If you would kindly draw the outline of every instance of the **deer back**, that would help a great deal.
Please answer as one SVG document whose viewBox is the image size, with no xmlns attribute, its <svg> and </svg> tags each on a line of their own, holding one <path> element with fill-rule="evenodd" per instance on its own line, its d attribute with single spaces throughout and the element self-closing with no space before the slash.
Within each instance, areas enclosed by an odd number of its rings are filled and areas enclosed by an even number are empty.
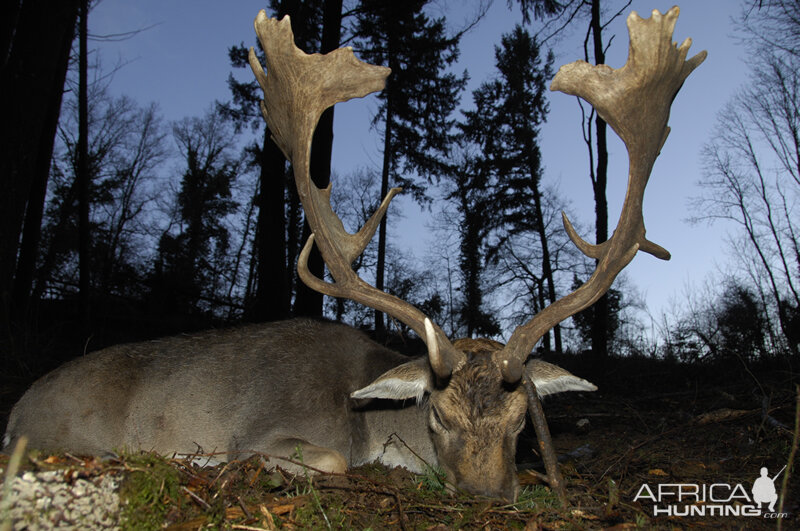
<svg viewBox="0 0 800 531">
<path fill-rule="evenodd" d="M 159 340 L 110 347 L 69 362 L 35 382 L 12 410 L 6 435 L 6 444 L 11 444 L 23 434 L 27 436 L 32 447 L 89 454 L 100 454 L 123 449 L 154 450 L 163 453 L 225 452 L 231 454 L 269 452 L 277 439 L 294 438 L 323 444 L 338 451 L 350 461 L 362 461 L 385 441 L 370 443 L 368 435 L 383 422 L 403 421 L 406 436 L 415 440 L 414 427 L 406 426 L 420 413 L 395 411 L 385 418 L 377 413 L 354 410 L 349 394 L 408 358 L 382 347 L 354 329 L 340 324 L 301 319 L 172 337 Z M 420 422 L 423 437 L 428 437 L 423 418 Z"/>
</svg>

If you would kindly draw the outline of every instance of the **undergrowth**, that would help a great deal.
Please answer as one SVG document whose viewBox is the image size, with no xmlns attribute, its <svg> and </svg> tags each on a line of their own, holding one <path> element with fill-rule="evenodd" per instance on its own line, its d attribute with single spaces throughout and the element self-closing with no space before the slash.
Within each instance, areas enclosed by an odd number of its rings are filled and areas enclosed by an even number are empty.
<svg viewBox="0 0 800 531">
<path fill-rule="evenodd" d="M 121 502 L 121 526 L 125 529 L 160 529 L 170 510 L 175 509 L 180 511 L 184 503 L 184 498 L 181 494 L 181 476 L 177 469 L 165 458 L 151 453 L 141 453 L 124 456 L 123 462 L 126 474 L 119 491 Z"/>
<path fill-rule="evenodd" d="M 521 470 L 518 476 L 523 487 L 514 504 L 452 492 L 441 470 L 431 469 L 420 475 L 371 463 L 338 475 L 288 474 L 260 456 L 201 469 L 190 460 L 164 458 L 150 454 L 133 454 L 106 461 L 28 453 L 19 470 L 49 470 L 56 466 L 75 469 L 65 476 L 95 478 L 109 473 L 123 477 L 121 526 L 128 529 L 289 529 L 414 529 L 418 530 L 473 529 L 668 529 L 704 528 L 774 530 L 779 522 L 786 529 L 800 529 L 800 490 L 795 463 L 799 437 L 793 430 L 800 422 L 800 393 L 781 380 L 771 387 L 768 415 L 747 387 L 715 388 L 690 387 L 638 395 L 634 403 L 626 396 L 602 395 L 602 400 L 578 398 L 548 401 L 548 414 L 558 453 L 569 458 L 561 464 L 570 506 L 561 509 L 556 495 L 533 474 Z M 778 522 L 760 518 L 675 518 L 653 514 L 653 504 L 635 500 L 641 485 L 677 484 L 710 485 L 717 483 L 740 484 L 749 489 L 762 466 L 776 471 L 786 464 L 787 485 L 780 485 L 786 517 Z M 536 448 L 536 442 L 522 434 L 519 447 Z M 591 424 L 574 428 L 574 419 L 582 414 Z M 0 469 L 9 469 L 9 457 L 0 455 Z M 297 452 L 297 461 L 302 463 L 302 452 Z M 536 463 L 535 457 L 520 461 Z"/>
</svg>

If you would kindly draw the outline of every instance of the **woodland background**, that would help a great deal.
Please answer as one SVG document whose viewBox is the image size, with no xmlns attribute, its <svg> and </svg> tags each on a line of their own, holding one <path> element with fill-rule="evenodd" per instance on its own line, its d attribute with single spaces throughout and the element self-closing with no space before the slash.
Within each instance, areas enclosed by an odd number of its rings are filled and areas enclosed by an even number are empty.
<svg viewBox="0 0 800 531">
<path fill-rule="evenodd" d="M 13 0 L 0 7 L 0 240 L 0 355 L 5 374 L 36 375 L 71 357 L 112 344 L 243 322 L 261 322 L 297 316 L 324 316 L 374 330 L 377 337 L 406 330 L 398 323 L 349 301 L 326 298 L 307 289 L 296 277 L 296 257 L 308 234 L 288 163 L 273 143 L 258 108 L 258 85 L 229 76 L 230 99 L 210 103 L 207 113 L 167 123 L 156 104 L 113 94 L 107 87 L 116 67 L 93 60 L 92 41 L 132 36 L 92 36 L 86 32 L 94 1 Z M 609 21 L 627 15 L 629 2 L 605 0 L 508 0 L 508 9 L 521 23 L 497 39 L 495 75 L 470 92 L 464 91 L 468 72 L 454 71 L 461 36 L 480 22 L 486 5 L 474 3 L 474 19 L 458 27 L 432 12 L 429 1 L 331 0 L 273 0 L 263 6 L 273 16 L 291 15 L 297 45 L 310 54 L 352 45 L 361 60 L 393 68 L 372 123 L 384 146 L 380 167 L 331 176 L 333 109 L 323 115 L 313 143 L 311 176 L 320 187 L 333 180 L 334 206 L 351 231 L 362 225 L 391 186 L 401 186 L 434 215 L 442 247 L 422 260 L 412 260 L 396 247 L 386 226 L 354 266 L 366 280 L 420 307 L 452 337 L 480 335 L 502 339 L 513 328 L 584 281 L 595 266 L 572 248 L 561 226 L 559 212 L 570 207 L 561 191 L 542 185 L 541 126 L 548 118 L 547 85 L 555 70 L 548 43 L 568 27 L 584 37 L 585 60 L 603 64 L 611 36 L 603 32 Z M 550 332 L 539 348 L 545 353 L 586 352 L 601 375 L 608 356 L 644 357 L 687 364 L 796 362 L 800 345 L 800 40 L 800 3 L 796 0 L 742 0 L 736 28 L 751 57 L 750 82 L 720 109 L 717 126 L 702 151 L 701 194 L 694 199 L 697 221 L 727 220 L 738 227 L 728 240 L 736 265 L 686 296 L 673 310 L 655 318 L 643 314 L 635 287 L 622 278 L 600 302 Z M 608 156 L 605 123 L 585 105 L 586 186 L 592 188 L 596 207 L 593 227 L 584 228 L 600 243 L 610 236 L 606 190 Z M 246 58 L 247 46 L 230 43 L 230 72 L 250 71 Z M 324 275 L 319 259 L 311 266 Z"/>
</svg>

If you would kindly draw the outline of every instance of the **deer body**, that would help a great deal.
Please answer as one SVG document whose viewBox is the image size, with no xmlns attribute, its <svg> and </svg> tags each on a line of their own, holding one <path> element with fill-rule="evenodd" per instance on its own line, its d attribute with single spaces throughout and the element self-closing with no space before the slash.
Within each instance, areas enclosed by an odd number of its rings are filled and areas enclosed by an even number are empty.
<svg viewBox="0 0 800 531">
<path fill-rule="evenodd" d="M 288 456 L 294 452 L 296 443 L 309 443 L 335 450 L 353 466 L 374 459 L 393 429 L 426 460 L 435 457 L 424 424 L 423 412 L 418 408 L 388 408 L 382 412 L 354 410 L 348 395 L 408 359 L 373 342 L 361 333 L 344 325 L 310 320 L 295 320 L 110 347 L 70 362 L 37 381 L 12 410 L 7 433 L 10 441 L 27 434 L 33 448 L 62 449 L 84 454 L 101 454 L 124 448 L 173 453 L 219 452 L 233 455 L 257 451 Z"/>
<path fill-rule="evenodd" d="M 524 422 L 525 397 L 502 389 L 500 375 L 476 353 L 477 361 L 437 388 L 426 357 L 411 360 L 378 344 L 345 324 L 299 319 L 110 347 L 70 362 L 34 383 L 12 410 L 5 440 L 11 445 L 24 434 L 34 448 L 100 455 L 123 449 L 153 450 L 163 454 L 213 453 L 217 460 L 246 457 L 258 452 L 277 457 L 291 457 L 317 469 L 343 473 L 347 467 L 375 461 L 421 473 L 425 463 L 442 466 L 458 483 L 475 483 L 475 493 L 492 482 L 486 479 L 496 469 L 497 481 L 507 481 L 504 491 L 510 498 L 515 493 L 514 458 L 517 435 Z M 545 393 L 553 375 L 568 379 L 573 389 L 594 390 L 594 386 L 552 365 L 536 361 L 542 375 L 537 379 Z M 297 472 L 299 465 L 277 459 L 272 463 Z M 460 470 L 466 466 L 481 472 L 471 475 Z M 447 438 L 456 432 L 457 444 Z"/>
</svg>

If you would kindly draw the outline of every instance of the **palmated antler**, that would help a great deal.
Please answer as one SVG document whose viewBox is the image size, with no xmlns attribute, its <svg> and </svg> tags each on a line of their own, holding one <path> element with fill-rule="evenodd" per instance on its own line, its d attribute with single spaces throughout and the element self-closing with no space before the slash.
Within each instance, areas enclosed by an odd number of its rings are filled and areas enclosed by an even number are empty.
<svg viewBox="0 0 800 531">
<path fill-rule="evenodd" d="M 627 192 L 617 227 L 609 240 L 597 245 L 589 244 L 579 237 L 566 216 L 562 214 L 564 225 L 569 237 L 584 254 L 599 261 L 595 270 L 587 281 L 575 291 L 556 301 L 538 314 L 530 321 L 515 330 L 504 349 L 496 357 L 507 382 L 518 382 L 522 376 L 523 364 L 534 346 L 544 334 L 561 321 L 592 305 L 609 289 L 616 277 L 640 250 L 665 260 L 671 255 L 662 247 L 646 239 L 642 212 L 643 194 L 654 163 L 669 133 L 668 121 L 671 103 L 687 77 L 707 57 L 705 51 L 685 60 L 692 40 L 687 38 L 679 47 L 672 43 L 672 35 L 680 9 L 676 6 L 663 15 L 655 9 L 650 19 L 642 19 L 633 11 L 627 19 L 630 41 L 628 61 L 622 68 L 616 70 L 604 65 L 593 66 L 581 60 L 561 67 L 552 82 L 551 89 L 578 96 L 590 103 L 626 144 L 629 157 L 629 175 Z"/>
<path fill-rule="evenodd" d="M 364 250 L 373 236 L 392 199 L 401 189 L 391 189 L 375 213 L 356 234 L 348 233 L 330 203 L 331 188 L 318 189 L 310 179 L 310 155 L 313 132 L 323 111 L 334 104 L 382 90 L 391 69 L 361 62 L 354 55 L 351 47 L 341 48 L 327 54 L 306 54 L 295 46 L 289 15 L 280 20 L 268 18 L 262 9 L 253 23 L 266 57 L 266 75 L 254 51 L 250 49 L 249 62 L 264 93 L 261 109 L 276 143 L 292 164 L 298 192 L 308 221 L 313 233 L 299 256 L 298 273 L 304 283 L 316 291 L 332 296 L 347 298 L 391 315 L 407 325 L 426 341 L 431 365 L 439 377 L 446 377 L 463 354 L 456 351 L 442 330 L 412 305 L 365 282 L 352 269 L 351 264 Z M 308 269 L 308 256 L 315 241 L 334 281 L 332 283 L 316 277 Z"/>
</svg>

